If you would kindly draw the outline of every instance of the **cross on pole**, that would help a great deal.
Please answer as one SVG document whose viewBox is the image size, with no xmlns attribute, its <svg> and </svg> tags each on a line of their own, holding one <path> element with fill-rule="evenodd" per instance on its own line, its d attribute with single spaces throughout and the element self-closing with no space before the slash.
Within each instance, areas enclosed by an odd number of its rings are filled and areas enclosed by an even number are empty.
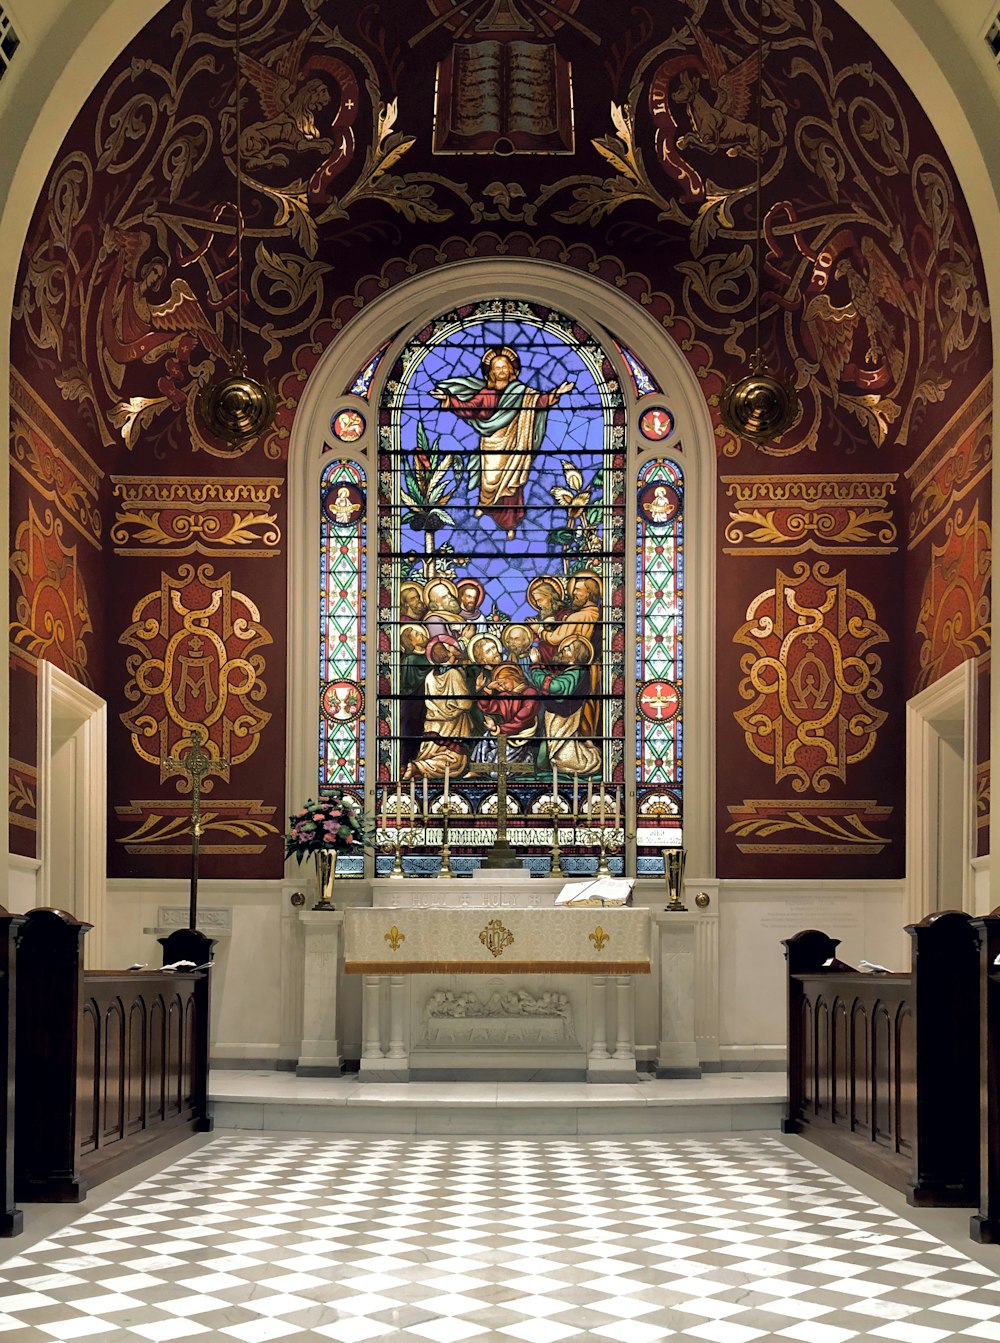
<svg viewBox="0 0 1000 1343">
<path fill-rule="evenodd" d="M 496 837 L 497 843 L 507 845 L 507 780 L 508 770 L 506 737 L 499 731 L 497 738 L 498 755 L 497 768 L 497 816 L 498 820 Z"/>
<path fill-rule="evenodd" d="M 191 866 L 188 927 L 196 931 L 198 883 L 201 827 L 201 793 L 202 781 L 208 774 L 228 767 L 231 762 L 220 757 L 215 757 L 204 750 L 202 743 L 208 739 L 207 730 L 197 726 L 191 729 L 187 735 L 190 743 L 183 757 L 168 756 L 161 762 L 164 770 L 184 772 L 191 779 L 192 826 Z"/>
</svg>

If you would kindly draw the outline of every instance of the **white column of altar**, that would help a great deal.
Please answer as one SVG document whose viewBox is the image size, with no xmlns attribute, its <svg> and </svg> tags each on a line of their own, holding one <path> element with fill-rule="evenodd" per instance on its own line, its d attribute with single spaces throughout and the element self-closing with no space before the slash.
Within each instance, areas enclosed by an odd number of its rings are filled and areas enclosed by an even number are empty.
<svg viewBox="0 0 1000 1343">
<path fill-rule="evenodd" d="M 359 1071 L 359 1081 L 406 1082 L 410 1076 L 409 1049 L 405 1018 L 405 1009 L 408 992 L 406 978 L 401 975 L 364 975 L 362 994 L 362 1023 L 363 1045 Z M 384 999 L 388 995 L 388 1041 L 384 1042 L 383 1033 Z"/>
<path fill-rule="evenodd" d="M 588 1003 L 589 1035 L 587 1069 L 587 1082 L 639 1082 L 636 1068 L 633 976 L 629 975 L 593 976 L 588 979 Z M 612 1020 L 614 1024 L 614 1050 L 608 1048 L 612 1037 Z M 608 989 L 612 983 L 616 989 L 613 997 Z"/>
<path fill-rule="evenodd" d="M 332 1076 L 340 1074 L 342 1063 L 337 1016 L 343 921 L 343 911 L 313 911 L 301 910 L 298 916 L 304 932 L 303 1017 L 303 1034 L 296 1071 L 299 1076 Z"/>
</svg>

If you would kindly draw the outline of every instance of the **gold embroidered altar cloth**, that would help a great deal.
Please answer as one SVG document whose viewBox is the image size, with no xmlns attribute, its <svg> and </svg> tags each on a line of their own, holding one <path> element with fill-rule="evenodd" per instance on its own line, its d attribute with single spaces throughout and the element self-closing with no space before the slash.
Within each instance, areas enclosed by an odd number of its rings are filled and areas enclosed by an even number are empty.
<svg viewBox="0 0 1000 1343">
<path fill-rule="evenodd" d="M 536 908 L 474 909 L 400 907 L 396 908 L 346 908 L 344 915 L 344 969 L 347 974 L 387 975 L 435 973 L 624 975 L 651 973 L 651 922 L 648 908 Z"/>
</svg>

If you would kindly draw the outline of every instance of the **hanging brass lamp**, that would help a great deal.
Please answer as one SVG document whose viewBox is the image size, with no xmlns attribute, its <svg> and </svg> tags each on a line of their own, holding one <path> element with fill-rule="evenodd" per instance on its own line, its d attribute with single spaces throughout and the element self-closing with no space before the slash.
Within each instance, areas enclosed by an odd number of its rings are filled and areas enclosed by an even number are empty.
<svg viewBox="0 0 1000 1343">
<path fill-rule="evenodd" d="M 260 382 L 248 373 L 243 344 L 243 254 L 244 218 L 242 208 L 242 123 L 241 114 L 242 92 L 241 27 L 242 0 L 237 0 L 235 12 L 235 119 L 237 284 L 237 332 L 236 347 L 229 360 L 229 373 L 225 378 L 204 384 L 199 393 L 198 402 L 202 420 L 209 432 L 235 446 L 242 445 L 264 433 L 272 424 L 276 408 L 276 397 L 272 384 Z"/>
<path fill-rule="evenodd" d="M 762 278 L 761 256 L 762 244 L 761 182 L 762 172 L 762 96 L 763 62 L 762 19 L 763 0 L 758 0 L 756 27 L 757 68 L 756 75 L 756 130 L 755 235 L 755 349 L 749 360 L 749 371 L 739 378 L 726 383 L 720 398 L 721 419 L 724 425 L 738 435 L 759 444 L 765 444 L 776 439 L 798 419 L 799 401 L 793 382 L 779 379 L 768 372 L 760 342 L 760 301 Z"/>
</svg>

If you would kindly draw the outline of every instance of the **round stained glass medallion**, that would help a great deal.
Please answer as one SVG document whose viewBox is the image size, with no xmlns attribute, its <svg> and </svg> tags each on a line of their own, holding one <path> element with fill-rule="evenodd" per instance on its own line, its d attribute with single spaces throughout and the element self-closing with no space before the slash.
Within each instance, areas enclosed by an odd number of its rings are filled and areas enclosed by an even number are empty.
<svg viewBox="0 0 1000 1343">
<path fill-rule="evenodd" d="M 676 715 L 680 707 L 680 695 L 677 685 L 670 681 L 662 680 L 652 680 L 645 683 L 641 688 L 638 695 L 638 709 L 643 718 L 653 722 L 667 722 Z"/>
<path fill-rule="evenodd" d="M 359 486 L 342 481 L 328 486 L 324 492 L 322 499 L 323 512 L 328 522 L 338 528 L 354 527 L 363 516 L 365 504 L 364 493 Z"/>
<path fill-rule="evenodd" d="M 673 521 L 680 509 L 680 498 L 676 488 L 662 482 L 654 482 L 643 489 L 639 495 L 638 504 L 640 513 L 647 522 L 654 525 L 665 525 Z"/>
<path fill-rule="evenodd" d="M 639 430 L 643 437 L 649 441 L 661 442 L 667 439 L 674 429 L 674 418 L 670 411 L 662 406 L 654 406 L 644 410 L 639 419 Z"/>
<path fill-rule="evenodd" d="M 331 423 L 331 429 L 334 436 L 338 441 L 346 443 L 353 443 L 359 440 L 365 431 L 366 423 L 364 416 L 358 411 L 354 409 L 343 409 L 333 416 Z"/>
<path fill-rule="evenodd" d="M 361 712 L 363 705 L 363 695 L 359 684 L 349 680 L 339 680 L 327 684 L 322 693 L 322 708 L 327 717 L 336 722 L 352 722 Z"/>
</svg>

